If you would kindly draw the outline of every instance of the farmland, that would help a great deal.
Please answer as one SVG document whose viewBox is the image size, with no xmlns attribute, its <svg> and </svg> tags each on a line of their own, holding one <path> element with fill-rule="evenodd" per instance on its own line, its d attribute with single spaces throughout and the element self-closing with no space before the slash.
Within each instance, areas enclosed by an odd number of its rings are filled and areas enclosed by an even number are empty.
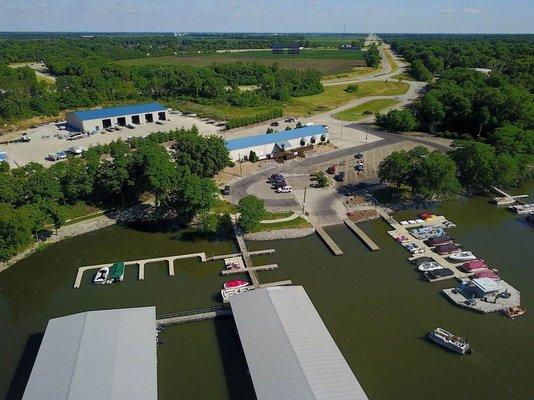
<svg viewBox="0 0 534 400">
<path fill-rule="evenodd" d="M 277 62 L 281 68 L 292 69 L 315 69 L 319 71 L 324 75 L 328 75 L 344 73 L 351 71 L 355 67 L 366 65 L 363 56 L 364 52 L 360 51 L 350 51 L 344 52 L 336 50 L 304 50 L 301 54 L 295 55 L 282 54 L 278 55 L 274 55 L 269 51 L 253 51 L 231 52 L 207 55 L 184 55 L 157 57 L 151 57 L 118 61 L 119 63 L 132 66 L 141 65 L 211 65 L 214 63 L 256 62 L 263 65 L 271 65 Z"/>
</svg>

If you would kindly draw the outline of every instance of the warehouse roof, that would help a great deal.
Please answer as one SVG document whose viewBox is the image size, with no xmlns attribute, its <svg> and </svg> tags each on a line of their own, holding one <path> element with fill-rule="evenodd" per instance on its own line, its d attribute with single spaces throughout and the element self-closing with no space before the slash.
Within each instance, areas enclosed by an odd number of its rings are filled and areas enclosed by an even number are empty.
<svg viewBox="0 0 534 400">
<path fill-rule="evenodd" d="M 101 119 L 124 116 L 126 115 L 139 114 L 164 111 L 166 110 L 164 106 L 158 103 L 147 103 L 145 104 L 137 104 L 118 107 L 107 108 L 87 110 L 73 112 L 73 114 L 82 120 L 88 120 Z"/>
<path fill-rule="evenodd" d="M 229 297 L 232 310 L 258 400 L 369 400 L 337 346 L 302 286 L 288 286 L 258 289 Z"/>
<path fill-rule="evenodd" d="M 142 308 L 118 309 L 86 312 L 53 319 L 49 321 L 22 400 L 157 400 L 156 334 L 155 307 Z"/>
<path fill-rule="evenodd" d="M 225 143 L 228 150 L 238 150 L 261 145 L 272 144 L 289 140 L 317 135 L 320 135 L 326 132 L 326 128 L 322 125 L 314 125 L 305 127 L 269 134 L 262 134 L 229 140 Z"/>
</svg>

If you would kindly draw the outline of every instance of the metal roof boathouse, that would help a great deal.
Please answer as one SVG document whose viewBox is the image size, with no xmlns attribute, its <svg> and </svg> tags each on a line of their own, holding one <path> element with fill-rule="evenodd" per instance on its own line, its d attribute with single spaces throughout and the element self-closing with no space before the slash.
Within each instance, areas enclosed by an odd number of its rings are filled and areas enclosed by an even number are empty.
<svg viewBox="0 0 534 400">
<path fill-rule="evenodd" d="M 49 321 L 22 400 L 157 400 L 156 322 L 155 307 L 106 310 L 86 312 L 53 319 Z"/>
<path fill-rule="evenodd" d="M 258 400 L 369 400 L 302 286 L 288 286 L 258 289 L 233 296 L 229 299 Z"/>
</svg>

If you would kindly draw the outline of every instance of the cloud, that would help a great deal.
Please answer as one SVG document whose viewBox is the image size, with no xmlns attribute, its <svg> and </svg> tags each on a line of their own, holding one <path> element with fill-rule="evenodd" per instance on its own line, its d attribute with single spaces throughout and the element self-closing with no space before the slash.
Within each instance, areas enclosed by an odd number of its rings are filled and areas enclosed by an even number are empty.
<svg viewBox="0 0 534 400">
<path fill-rule="evenodd" d="M 464 14 L 482 14 L 482 10 L 475 8 L 465 8 L 463 11 Z"/>
<path fill-rule="evenodd" d="M 454 12 L 454 10 L 449 8 L 444 8 L 446 9 L 442 9 L 441 12 L 443 14 L 453 14 Z"/>
</svg>

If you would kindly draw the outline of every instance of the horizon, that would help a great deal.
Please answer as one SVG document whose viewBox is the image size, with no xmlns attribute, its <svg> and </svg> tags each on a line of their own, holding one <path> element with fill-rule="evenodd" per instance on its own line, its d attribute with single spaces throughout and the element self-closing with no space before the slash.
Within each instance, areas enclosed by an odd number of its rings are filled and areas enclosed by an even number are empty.
<svg viewBox="0 0 534 400">
<path fill-rule="evenodd" d="M 157 33 L 178 32 L 203 33 L 316 33 L 371 32 L 429 34 L 533 34 L 534 30 L 530 16 L 534 14 L 534 4 L 526 0 L 514 0 L 504 3 L 497 0 L 442 0 L 429 3 L 422 0 L 399 1 L 383 0 L 380 5 L 370 0 L 360 0 L 355 4 L 348 0 L 296 0 L 292 2 L 257 0 L 183 0 L 174 5 L 164 0 L 115 0 L 111 2 L 104 0 L 55 0 L 51 5 L 49 0 L 29 0 L 23 3 L 15 0 L 0 0 L 0 25 L 4 32 L 19 33 L 27 32 L 36 33 L 127 33 L 144 32 Z"/>
</svg>

